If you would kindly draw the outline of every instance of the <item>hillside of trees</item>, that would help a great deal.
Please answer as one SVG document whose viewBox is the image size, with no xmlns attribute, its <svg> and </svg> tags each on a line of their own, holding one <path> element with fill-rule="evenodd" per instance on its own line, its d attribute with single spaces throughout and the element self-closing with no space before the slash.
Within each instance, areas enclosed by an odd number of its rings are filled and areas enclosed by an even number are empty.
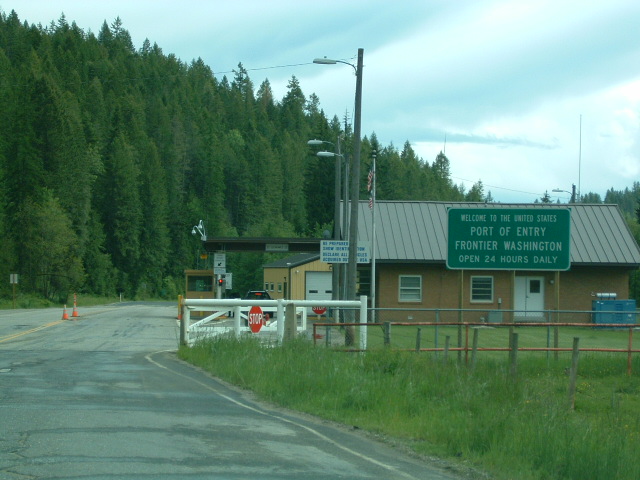
<svg viewBox="0 0 640 480">
<path fill-rule="evenodd" d="M 18 272 L 21 292 L 33 292 L 60 302 L 74 291 L 102 295 L 121 293 L 129 298 L 159 296 L 173 299 L 183 288 L 184 270 L 203 265 L 200 240 L 190 232 L 201 218 L 209 236 L 320 236 L 324 229 L 332 230 L 333 198 L 333 162 L 317 157 L 306 141 L 315 138 L 336 142 L 341 135 L 343 151 L 348 157 L 352 142 L 351 124 L 334 116 L 326 116 L 316 95 L 305 95 L 297 79 L 292 75 L 283 99 L 275 99 L 267 79 L 256 88 L 241 64 L 230 78 L 219 78 L 199 59 L 188 64 L 147 41 L 137 51 L 119 19 L 102 26 L 97 36 L 62 18 L 45 27 L 21 22 L 16 12 L 0 15 L 0 279 Z M 366 197 L 366 176 L 375 150 L 378 175 L 377 192 L 378 199 L 491 201 L 480 180 L 468 191 L 451 180 L 449 159 L 441 152 L 431 163 L 418 157 L 408 141 L 401 148 L 379 145 L 374 132 L 362 139 L 362 198 Z M 261 265 L 271 258 L 266 255 L 229 255 L 226 268 L 233 272 L 237 291 L 261 286 Z M 610 192 L 620 204 L 630 201 L 632 220 L 640 193 L 637 184 L 631 192 Z M 0 281 L 0 295 L 10 296 L 10 284 Z"/>
</svg>

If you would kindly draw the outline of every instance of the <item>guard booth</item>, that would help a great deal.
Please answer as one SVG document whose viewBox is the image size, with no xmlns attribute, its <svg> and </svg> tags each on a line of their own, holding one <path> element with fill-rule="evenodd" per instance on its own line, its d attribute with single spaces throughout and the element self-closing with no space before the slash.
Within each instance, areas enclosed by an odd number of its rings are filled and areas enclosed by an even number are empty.
<svg viewBox="0 0 640 480">
<path fill-rule="evenodd" d="M 185 270 L 185 299 L 216 299 L 216 292 L 215 275 L 212 270 Z M 193 312 L 190 314 L 194 317 L 200 317 L 204 316 L 204 312 Z"/>
</svg>

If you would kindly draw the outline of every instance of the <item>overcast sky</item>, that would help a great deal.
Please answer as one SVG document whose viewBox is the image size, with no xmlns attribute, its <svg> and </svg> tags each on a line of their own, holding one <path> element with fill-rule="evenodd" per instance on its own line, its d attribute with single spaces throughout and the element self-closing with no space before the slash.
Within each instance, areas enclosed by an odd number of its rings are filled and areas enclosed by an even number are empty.
<svg viewBox="0 0 640 480">
<path fill-rule="evenodd" d="M 568 200 L 569 193 L 552 193 L 556 187 L 569 192 L 574 184 L 581 193 L 596 192 L 603 197 L 607 189 L 623 190 L 640 180 L 640 0 L 485 0 L 463 1 L 437 0 L 313 0 L 100 0 L 0 0 L 0 8 L 7 14 L 15 9 L 21 21 L 46 25 L 63 15 L 86 32 L 98 33 L 104 21 L 111 25 L 118 16 L 139 50 L 145 38 L 187 63 L 200 56 L 219 78 L 233 76 L 232 70 L 242 62 L 256 88 L 268 78 L 278 100 L 282 98 L 291 77 L 295 74 L 306 97 L 315 92 L 327 116 L 353 114 L 355 83 L 354 69 L 347 65 L 313 65 L 313 58 L 325 56 L 355 64 L 358 47 L 364 49 L 362 135 L 376 134 L 383 147 L 392 143 L 400 150 L 408 140 L 420 157 L 430 163 L 442 149 L 450 159 L 453 181 L 468 188 L 480 179 L 497 202 L 533 202 L 548 191 L 554 199 Z"/>
</svg>

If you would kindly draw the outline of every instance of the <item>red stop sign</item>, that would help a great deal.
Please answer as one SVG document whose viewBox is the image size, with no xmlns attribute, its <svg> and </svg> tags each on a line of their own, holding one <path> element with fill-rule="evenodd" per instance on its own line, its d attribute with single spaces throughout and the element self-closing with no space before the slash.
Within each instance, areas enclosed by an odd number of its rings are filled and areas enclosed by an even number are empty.
<svg viewBox="0 0 640 480">
<path fill-rule="evenodd" d="M 320 315 L 325 313 L 327 309 L 324 307 L 314 306 L 313 308 L 312 306 L 312 311 L 317 314 Z"/>
<path fill-rule="evenodd" d="M 258 333 L 263 325 L 263 313 L 262 309 L 258 306 L 253 306 L 250 310 L 248 316 L 248 322 L 250 329 L 253 333 Z"/>
</svg>

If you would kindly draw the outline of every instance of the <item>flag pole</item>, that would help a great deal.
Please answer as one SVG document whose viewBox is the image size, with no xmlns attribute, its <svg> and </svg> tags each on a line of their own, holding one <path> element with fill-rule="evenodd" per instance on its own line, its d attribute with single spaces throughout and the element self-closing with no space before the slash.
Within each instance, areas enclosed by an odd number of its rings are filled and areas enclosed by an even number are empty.
<svg viewBox="0 0 640 480">
<path fill-rule="evenodd" d="M 371 289 L 370 293 L 371 303 L 371 322 L 376 323 L 375 299 L 376 287 L 376 249 L 375 216 L 376 207 L 375 203 L 376 199 L 376 153 L 374 150 L 372 161 L 372 177 L 371 200 L 370 204 L 371 208 L 372 218 L 371 254 Z"/>
</svg>

